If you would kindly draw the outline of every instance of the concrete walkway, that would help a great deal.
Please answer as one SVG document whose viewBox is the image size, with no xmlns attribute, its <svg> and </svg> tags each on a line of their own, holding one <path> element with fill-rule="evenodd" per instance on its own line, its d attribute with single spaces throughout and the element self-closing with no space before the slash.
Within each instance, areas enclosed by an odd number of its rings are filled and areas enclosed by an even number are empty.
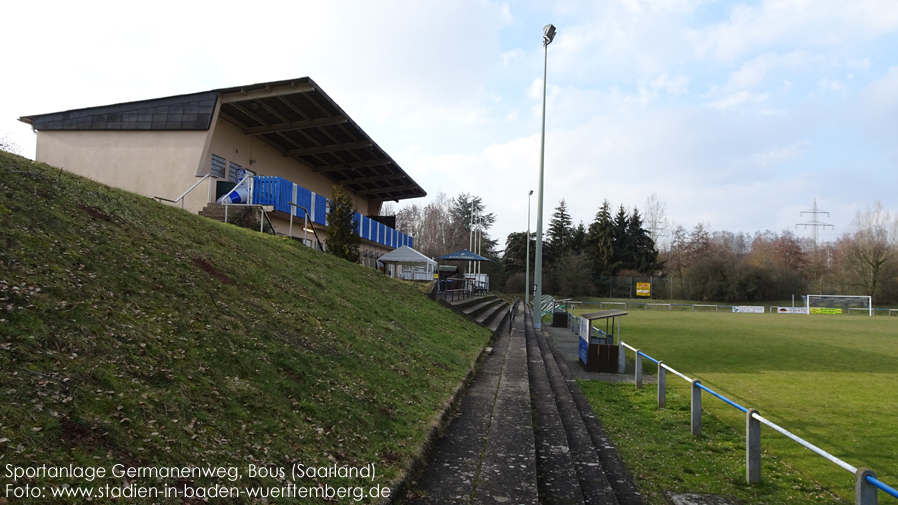
<svg viewBox="0 0 898 505">
<path fill-rule="evenodd" d="M 435 445 L 427 467 L 412 491 L 420 496 L 404 501 L 413 504 L 563 504 L 644 505 L 620 459 L 579 389 L 567 363 L 556 351 L 546 329 L 534 330 L 530 313 L 521 310 L 512 323 L 512 331 L 501 327 L 491 353 L 482 362 L 459 407 L 455 417 Z"/>
</svg>

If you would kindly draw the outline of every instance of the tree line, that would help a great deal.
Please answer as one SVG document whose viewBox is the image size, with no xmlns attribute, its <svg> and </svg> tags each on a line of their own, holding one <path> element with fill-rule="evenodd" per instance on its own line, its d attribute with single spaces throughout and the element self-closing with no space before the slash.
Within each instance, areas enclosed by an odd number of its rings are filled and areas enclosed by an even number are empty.
<svg viewBox="0 0 898 505">
<path fill-rule="evenodd" d="M 581 222 L 575 226 L 563 198 L 556 208 L 549 223 L 543 242 L 543 292 L 567 296 L 591 294 L 596 276 L 633 275 L 656 272 L 663 268 L 654 241 L 643 223 L 643 219 L 638 209 L 634 208 L 628 212 L 622 204 L 613 215 L 610 201 L 605 200 L 588 226 Z M 514 290 L 523 289 L 522 273 L 526 270 L 527 244 L 529 239 L 531 272 L 535 269 L 535 233 L 517 232 L 508 236 L 502 262 L 510 283 L 510 288 Z"/>
<path fill-rule="evenodd" d="M 784 300 L 807 293 L 873 296 L 875 303 L 898 302 L 898 219 L 878 203 L 856 214 L 850 229 L 833 241 L 815 244 L 812 239 L 798 237 L 792 230 L 745 232 L 712 231 L 709 224 L 700 223 L 689 229 L 668 220 L 665 204 L 652 194 L 640 209 L 618 205 L 616 211 L 608 199 L 602 202 L 589 225 L 581 221 L 576 226 L 564 199 L 558 203 L 545 230 L 543 245 L 543 292 L 559 296 L 606 296 L 609 277 L 662 278 L 667 282 L 663 298 L 727 302 L 754 302 Z M 409 204 L 396 212 L 398 229 L 415 237 L 415 248 L 432 258 L 470 246 L 473 216 L 482 216 L 483 254 L 494 262 L 483 265 L 483 271 L 489 274 L 493 288 L 522 294 L 529 241 L 531 277 L 535 269 L 535 230 L 510 233 L 506 238 L 504 251 L 497 250 L 498 242 L 488 235 L 496 215 L 487 212 L 481 198 L 464 192 L 453 198 L 440 194 L 427 205 Z"/>
</svg>

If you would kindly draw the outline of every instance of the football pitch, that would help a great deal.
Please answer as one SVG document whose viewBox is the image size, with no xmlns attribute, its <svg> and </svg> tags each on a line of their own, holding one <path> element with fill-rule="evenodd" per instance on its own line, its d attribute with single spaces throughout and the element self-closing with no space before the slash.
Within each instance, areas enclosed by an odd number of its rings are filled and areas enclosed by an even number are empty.
<svg viewBox="0 0 898 505">
<path fill-rule="evenodd" d="M 748 408 L 755 408 L 766 418 L 852 465 L 872 469 L 883 482 L 898 488 L 898 318 L 887 317 L 676 312 L 631 310 L 621 321 L 621 338 L 628 344 L 688 376 L 700 379 L 703 385 Z M 773 454 L 848 501 L 853 502 L 855 476 L 765 426 L 761 429 L 762 451 Z M 704 392 L 701 402 L 705 410 L 744 434 L 745 414 Z M 686 381 L 667 373 L 668 390 L 688 397 L 689 386 Z M 655 364 L 644 359 L 645 370 L 655 374 Z"/>
</svg>

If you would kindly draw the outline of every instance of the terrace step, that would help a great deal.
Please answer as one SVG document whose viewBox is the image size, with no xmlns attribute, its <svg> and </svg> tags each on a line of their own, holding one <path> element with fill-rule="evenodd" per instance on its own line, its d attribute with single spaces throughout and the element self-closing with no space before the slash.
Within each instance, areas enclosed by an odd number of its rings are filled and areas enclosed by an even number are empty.
<svg viewBox="0 0 898 505">
<path fill-rule="evenodd" d="M 544 503 L 574 503 L 612 505 L 619 505 L 619 501 L 605 474 L 603 466 L 583 419 L 583 413 L 573 399 L 570 386 L 578 388 L 575 381 L 570 385 L 561 373 L 552 351 L 548 346 L 543 329 L 535 330 L 531 325 L 528 332 L 528 349 L 532 349 L 531 368 L 538 368 L 541 363 L 543 368 L 532 375 L 532 384 L 535 407 L 540 414 L 539 420 L 552 427 L 552 431 L 538 432 L 540 463 L 540 492 L 545 494 Z M 557 451 L 567 449 L 567 457 L 559 457 Z M 564 482 L 565 489 L 557 489 L 559 482 Z M 546 384 L 537 383 L 537 379 L 545 380 Z M 571 502 L 572 493 L 578 500 Z M 577 498 L 574 488 L 580 493 Z M 573 481 L 579 484 L 575 488 Z"/>
<path fill-rule="evenodd" d="M 507 325 L 502 325 L 490 353 L 486 354 L 479 366 L 474 380 L 468 388 L 458 407 L 458 414 L 449 425 L 441 438 L 436 441 L 427 467 L 416 486 L 424 495 L 413 497 L 404 502 L 416 505 L 457 504 L 493 504 L 500 503 L 538 505 L 534 433 L 529 398 L 529 383 L 526 347 L 523 326 L 523 313 L 515 317 L 513 330 L 509 333 Z"/>
<path fill-rule="evenodd" d="M 564 420 L 564 424 L 575 458 L 582 457 L 577 468 L 578 477 L 584 489 L 584 497 L 588 500 L 590 496 L 605 501 L 586 501 L 586 503 L 604 503 L 624 505 L 644 505 L 644 501 L 638 492 L 618 453 L 599 422 L 594 412 L 573 376 L 565 359 L 555 348 L 553 341 L 544 327 L 534 333 L 552 383 L 558 409 Z M 609 495 L 609 491 L 613 492 L 614 502 Z M 598 475 L 593 471 L 600 471 L 602 475 Z"/>
</svg>

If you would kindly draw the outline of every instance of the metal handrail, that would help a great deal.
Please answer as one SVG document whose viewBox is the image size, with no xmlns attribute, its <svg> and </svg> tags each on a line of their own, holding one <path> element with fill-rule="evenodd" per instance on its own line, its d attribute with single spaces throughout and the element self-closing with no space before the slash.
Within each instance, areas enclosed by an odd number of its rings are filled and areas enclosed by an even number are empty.
<svg viewBox="0 0 898 505">
<path fill-rule="evenodd" d="M 787 430 L 764 418 L 757 413 L 753 413 L 751 417 L 768 426 L 781 434 L 805 447 L 853 474 L 857 472 L 857 468 L 849 464 L 818 447 L 793 434 Z"/>
<path fill-rule="evenodd" d="M 184 207 L 184 197 L 188 194 L 206 179 L 212 177 L 212 173 L 205 175 L 198 181 L 180 196 L 177 199 L 173 200 L 161 197 L 153 197 L 160 201 L 165 201 L 173 203 L 177 203 L 180 201 L 182 210 Z M 209 193 L 207 196 L 207 202 L 211 195 L 211 182 L 210 180 Z"/>
<path fill-rule="evenodd" d="M 873 485 L 879 489 L 894 497 L 898 498 L 898 490 L 882 482 L 875 477 L 867 475 L 866 481 Z"/>
<path fill-rule="evenodd" d="M 517 313 L 520 302 L 520 298 L 515 298 L 511 308 L 508 331 L 509 335 L 511 334 L 513 329 L 514 323 Z"/>
<path fill-rule="evenodd" d="M 619 345 L 636 353 L 637 362 L 641 361 L 642 356 L 656 363 L 659 367 L 671 372 L 691 383 L 693 387 L 707 392 L 744 413 L 751 412 L 750 417 L 767 426 L 847 471 L 857 476 L 859 469 L 783 428 L 762 416 L 755 410 L 747 408 L 712 390 L 702 384 L 697 379 L 692 379 L 668 366 L 664 363 L 654 359 L 641 351 L 621 341 Z M 898 491 L 877 479 L 874 475 L 866 475 L 865 480 L 871 485 L 894 497 L 898 498 Z M 641 382 L 641 378 L 637 377 L 637 388 Z M 641 366 L 637 365 L 637 374 L 641 371 Z M 659 402 L 661 393 L 659 388 Z"/>
<path fill-rule="evenodd" d="M 303 210 L 305 217 L 304 230 L 308 227 L 311 222 L 311 228 L 315 236 L 317 245 L 319 250 L 324 251 L 323 247 L 321 245 L 321 241 L 317 234 L 317 232 L 314 227 L 314 223 L 311 219 L 308 209 L 293 202 L 287 202 L 292 206 Z M 292 239 L 293 212 L 290 212 L 290 230 L 289 232 Z"/>
</svg>

